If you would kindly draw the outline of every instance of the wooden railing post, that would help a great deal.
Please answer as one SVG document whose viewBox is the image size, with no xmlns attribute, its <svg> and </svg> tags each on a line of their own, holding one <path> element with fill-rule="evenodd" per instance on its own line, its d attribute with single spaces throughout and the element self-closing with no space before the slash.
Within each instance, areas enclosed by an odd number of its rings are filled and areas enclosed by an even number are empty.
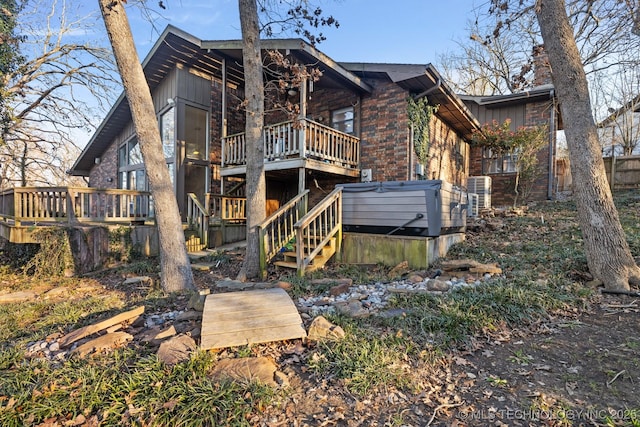
<svg viewBox="0 0 640 427">
<path fill-rule="evenodd" d="M 306 140 L 307 132 L 307 123 L 306 119 L 302 118 L 300 119 L 301 125 L 298 134 L 299 142 L 300 158 L 306 158 L 306 151 L 307 138 Z"/>
<path fill-rule="evenodd" d="M 267 266 L 266 247 L 267 243 L 266 240 L 267 236 L 264 228 L 259 225 L 257 227 L 259 238 L 259 267 L 260 273 L 262 280 L 266 280 L 267 276 Z"/>
<path fill-rule="evenodd" d="M 70 224 L 75 223 L 76 221 L 74 198 L 76 193 L 70 187 L 66 193 L 66 203 L 67 219 L 67 223 Z"/>
<path fill-rule="evenodd" d="M 22 212 L 21 207 L 22 203 L 20 195 L 21 193 L 17 190 L 19 189 L 15 189 L 14 192 L 13 206 L 14 214 L 14 223 L 17 228 L 21 225 Z"/>
</svg>

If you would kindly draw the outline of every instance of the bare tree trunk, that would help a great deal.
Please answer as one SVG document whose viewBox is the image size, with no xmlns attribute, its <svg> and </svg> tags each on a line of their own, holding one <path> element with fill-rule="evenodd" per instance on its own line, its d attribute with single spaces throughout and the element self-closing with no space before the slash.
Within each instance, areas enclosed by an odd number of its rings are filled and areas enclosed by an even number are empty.
<svg viewBox="0 0 640 427">
<path fill-rule="evenodd" d="M 264 150 L 262 136 L 264 121 L 264 89 L 259 31 L 256 0 L 239 0 L 239 6 L 241 26 L 243 41 L 243 59 L 245 82 L 246 114 L 246 182 L 247 204 L 247 245 L 244 263 L 237 279 L 257 278 L 260 272 L 259 239 L 257 227 L 265 218 L 265 208 L 266 186 L 264 168 Z"/>
<path fill-rule="evenodd" d="M 602 281 L 607 289 L 616 290 L 629 290 L 629 282 L 640 282 L 640 268 L 635 264 L 617 213 L 607 181 L 595 124 L 593 119 L 586 77 L 571 27 L 567 18 L 565 0 L 537 0 L 536 12 L 552 70 L 552 77 L 561 105 L 570 157 L 571 171 L 575 184 L 575 195 L 579 221 L 583 235 L 586 254 L 589 268 L 593 276 Z"/>
<path fill-rule="evenodd" d="M 160 247 L 161 280 L 162 288 L 167 292 L 180 292 L 195 289 L 191 267 L 186 250 L 185 239 L 176 199 L 163 152 L 158 123 L 155 113 L 150 91 L 137 54 L 128 20 L 121 0 L 99 0 L 100 7 L 131 111 L 134 124 L 154 200 Z"/>
</svg>

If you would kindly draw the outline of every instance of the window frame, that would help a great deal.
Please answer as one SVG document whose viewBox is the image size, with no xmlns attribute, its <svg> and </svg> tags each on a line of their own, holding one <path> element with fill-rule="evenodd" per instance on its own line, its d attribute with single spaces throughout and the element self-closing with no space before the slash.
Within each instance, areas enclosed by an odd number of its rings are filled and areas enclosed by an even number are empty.
<svg viewBox="0 0 640 427">
<path fill-rule="evenodd" d="M 331 111 L 331 126 L 332 128 L 351 135 L 355 135 L 355 108 L 351 106 L 341 108 L 337 109 Z M 352 117 L 339 120 L 335 117 L 341 114 L 348 115 L 349 112 Z M 349 124 L 350 124 L 351 131 L 344 130 L 349 128 Z"/>
<path fill-rule="evenodd" d="M 513 174 L 518 172 L 516 165 L 518 155 L 517 151 L 513 152 L 508 152 L 501 155 L 493 154 L 490 148 L 482 148 L 482 165 L 483 173 L 495 175 L 502 174 Z"/>
</svg>

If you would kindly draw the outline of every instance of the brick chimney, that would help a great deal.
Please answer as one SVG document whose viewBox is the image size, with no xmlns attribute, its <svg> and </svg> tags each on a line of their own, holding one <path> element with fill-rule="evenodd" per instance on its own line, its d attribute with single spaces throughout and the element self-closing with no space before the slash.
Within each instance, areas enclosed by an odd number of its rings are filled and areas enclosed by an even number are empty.
<svg viewBox="0 0 640 427">
<path fill-rule="evenodd" d="M 549 63 L 548 56 L 544 48 L 544 45 L 538 45 L 533 48 L 532 57 L 533 55 L 533 69 L 534 73 L 533 82 L 534 87 L 540 86 L 548 84 L 552 84 L 552 71 Z"/>
</svg>

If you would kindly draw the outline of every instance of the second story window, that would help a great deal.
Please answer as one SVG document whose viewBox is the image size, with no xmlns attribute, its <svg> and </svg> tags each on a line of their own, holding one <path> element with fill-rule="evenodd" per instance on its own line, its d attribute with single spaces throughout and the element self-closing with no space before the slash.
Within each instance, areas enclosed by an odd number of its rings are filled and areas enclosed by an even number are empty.
<svg viewBox="0 0 640 427">
<path fill-rule="evenodd" d="M 125 143 L 119 147 L 118 154 L 118 187 L 124 189 L 138 190 L 143 191 L 147 190 L 147 182 L 140 147 L 136 137 L 130 139 Z"/>
<path fill-rule="evenodd" d="M 341 108 L 343 109 L 334 110 L 331 115 L 331 125 L 334 129 L 350 134 L 354 133 L 354 107 Z"/>
</svg>

